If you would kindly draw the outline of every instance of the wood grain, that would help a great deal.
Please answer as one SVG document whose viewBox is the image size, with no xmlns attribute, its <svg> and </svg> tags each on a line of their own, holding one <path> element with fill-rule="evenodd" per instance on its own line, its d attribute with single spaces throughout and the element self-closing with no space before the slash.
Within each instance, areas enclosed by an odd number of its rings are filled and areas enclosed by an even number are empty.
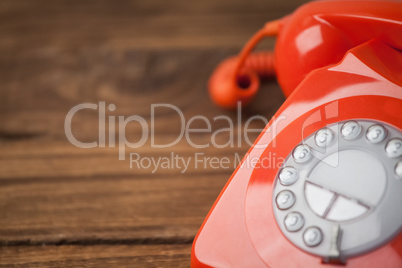
<svg viewBox="0 0 402 268">
<path fill-rule="evenodd" d="M 221 110 L 210 101 L 206 88 L 207 79 L 218 62 L 226 57 L 237 53 L 246 40 L 268 20 L 276 19 L 291 12 L 305 0 L 199 1 L 109 1 L 105 0 L 83 1 L 24 1 L 2 0 L 0 6 L 0 267 L 188 267 L 192 240 L 214 201 L 235 168 L 237 162 L 250 147 L 243 132 L 245 122 L 253 115 L 261 115 L 269 119 L 285 100 L 275 80 L 266 81 L 252 105 L 239 113 Z M 201 115 L 212 122 L 211 132 L 229 126 L 223 121 L 214 121 L 215 116 L 226 115 L 234 121 L 234 140 L 240 139 L 241 143 L 227 148 L 195 148 L 183 138 L 172 148 L 152 148 L 149 135 L 147 142 L 139 148 L 127 148 L 124 160 L 119 160 L 119 148 L 115 147 L 84 149 L 73 146 L 66 138 L 64 123 L 68 110 L 81 103 L 115 104 L 116 110 L 107 112 L 106 116 L 123 116 L 138 115 L 144 118 L 149 126 L 154 123 L 155 140 L 156 144 L 166 144 L 176 139 L 181 132 L 181 121 L 176 112 L 166 109 L 155 110 L 155 118 L 151 113 L 151 104 L 167 103 L 177 106 L 183 113 L 186 124 L 192 116 Z M 73 134 L 79 141 L 90 142 L 99 140 L 98 110 L 82 110 L 74 116 L 72 123 Z M 139 154 L 143 157 L 171 157 L 172 153 L 190 161 L 186 171 L 176 167 L 162 169 L 130 167 L 129 153 Z M 227 158 L 230 164 L 216 168 L 195 166 L 195 154 L 207 157 Z M 140 124 L 130 123 L 125 130 L 125 135 L 132 143 L 143 133 Z M 194 133 L 189 137 L 196 144 L 211 144 L 211 133 Z M 223 132 L 216 139 L 219 144 L 225 144 L 231 136 Z M 264 128 L 265 122 L 256 120 L 250 124 L 250 128 Z M 204 128 L 206 123 L 195 120 L 191 128 Z M 260 48 L 272 48 L 275 40 L 267 40 Z M 247 136 L 252 143 L 259 133 L 253 133 Z M 113 125 L 106 122 L 106 129 Z"/>
<path fill-rule="evenodd" d="M 163 243 L 175 241 L 185 243 L 190 242 L 217 195 L 218 190 L 222 188 L 227 178 L 218 174 L 189 175 L 185 174 L 142 176 L 133 175 L 129 177 L 122 176 L 104 177 L 98 175 L 91 177 L 32 179 L 26 179 L 18 182 L 8 181 L 1 184 L 0 202 L 2 213 L 0 220 L 0 240 L 3 245 L 25 245 L 56 244 L 87 243 L 91 244 L 127 241 L 137 244 L 146 243 Z"/>
<path fill-rule="evenodd" d="M 240 47 L 256 29 L 260 28 L 266 21 L 279 18 L 289 13 L 296 7 L 306 1 L 301 0 L 283 1 L 278 0 L 268 1 L 262 0 L 240 1 L 215 1 L 211 0 L 199 1 L 191 1 L 173 0 L 168 3 L 162 0 L 150 1 L 121 1 L 117 3 L 107 0 L 77 1 L 59 1 L 43 0 L 36 2 L 6 0 L 1 3 L 1 18 L 0 23 L 2 31 L 6 37 L 1 39 L 0 47 L 5 48 L 22 50 L 27 48 L 32 49 L 48 47 L 76 47 L 104 45 L 119 48 L 152 48 L 164 50 L 168 47 L 180 48 L 185 47 Z"/>
<path fill-rule="evenodd" d="M 140 268 L 145 267 L 189 267 L 190 263 L 190 251 L 191 245 L 109 245 L 79 246 L 48 246 L 26 247 L 11 247 L 3 248 L 0 252 L 0 267 L 8 268 L 21 267 L 27 267 L 31 268 L 38 267 L 95 267 L 136 267 Z"/>
</svg>

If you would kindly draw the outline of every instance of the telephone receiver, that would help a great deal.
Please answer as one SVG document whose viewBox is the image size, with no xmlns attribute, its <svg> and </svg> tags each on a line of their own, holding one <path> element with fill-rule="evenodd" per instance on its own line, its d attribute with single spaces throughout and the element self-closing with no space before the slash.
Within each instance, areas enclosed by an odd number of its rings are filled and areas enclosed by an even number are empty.
<svg viewBox="0 0 402 268">
<path fill-rule="evenodd" d="M 217 66 L 208 83 L 210 97 L 219 106 L 226 108 L 236 108 L 239 101 L 244 106 L 250 103 L 257 93 L 260 86 L 260 79 L 276 76 L 286 98 L 290 95 L 309 73 L 317 69 L 335 64 L 341 61 L 347 51 L 371 40 L 376 40 L 398 50 L 402 50 L 402 37 L 400 32 L 401 20 L 400 3 L 396 1 L 341 1 L 323 1 L 310 3 L 301 7 L 293 14 L 278 20 L 269 22 L 250 39 L 238 55 L 227 59 Z M 277 37 L 276 44 L 274 52 L 270 51 L 251 53 L 252 49 L 263 39 L 268 37 Z M 398 69 L 393 70 L 395 78 L 400 78 L 401 73 L 399 65 Z"/>
<path fill-rule="evenodd" d="M 238 57 L 229 58 L 219 65 L 209 80 L 209 91 L 213 101 L 221 107 L 235 108 L 237 103 L 248 105 L 259 90 L 260 78 L 275 75 L 287 99 L 267 125 L 234 172 L 215 202 L 203 223 L 193 243 L 190 267 L 320 267 L 346 267 L 350 268 L 371 267 L 402 267 L 402 2 L 387 0 L 330 0 L 306 3 L 287 17 L 268 23 L 251 38 Z M 263 37 L 277 37 L 274 52 L 250 53 L 255 46 Z"/>
</svg>

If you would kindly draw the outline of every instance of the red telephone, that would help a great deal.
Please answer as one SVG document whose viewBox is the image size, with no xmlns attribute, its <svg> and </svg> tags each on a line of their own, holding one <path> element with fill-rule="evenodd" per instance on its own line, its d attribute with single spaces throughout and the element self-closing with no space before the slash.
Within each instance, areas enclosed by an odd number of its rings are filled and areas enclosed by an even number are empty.
<svg viewBox="0 0 402 268">
<path fill-rule="evenodd" d="M 398 1 L 357 0 L 345 1 L 332 0 L 308 3 L 282 19 L 268 24 L 251 39 L 238 58 L 232 58 L 221 64 L 211 78 L 209 85 L 212 99 L 221 106 L 231 108 L 239 101 L 248 104 L 259 88 L 259 76 L 273 74 L 273 68 L 284 93 L 288 98 L 261 134 L 235 171 L 219 196 L 193 242 L 191 265 L 197 267 L 330 267 L 337 265 L 348 267 L 402 267 L 402 31 L 402 3 Z M 255 44 L 261 37 L 278 35 L 274 54 L 248 55 Z M 269 161 L 273 157 L 283 160 L 278 167 Z"/>
</svg>

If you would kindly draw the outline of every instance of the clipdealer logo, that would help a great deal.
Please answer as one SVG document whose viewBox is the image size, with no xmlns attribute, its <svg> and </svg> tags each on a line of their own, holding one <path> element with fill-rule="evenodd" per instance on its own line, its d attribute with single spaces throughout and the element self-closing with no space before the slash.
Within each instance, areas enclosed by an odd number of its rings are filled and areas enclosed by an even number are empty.
<svg viewBox="0 0 402 268">
<path fill-rule="evenodd" d="M 139 115 L 123 116 L 109 115 L 116 110 L 115 104 L 110 104 L 106 107 L 105 101 L 97 103 L 84 103 L 76 105 L 67 113 L 64 124 L 65 134 L 70 143 L 77 147 L 85 149 L 91 148 L 118 147 L 118 160 L 126 160 L 126 148 L 137 149 L 143 146 L 149 146 L 154 149 L 167 148 L 172 148 L 171 156 L 145 156 L 135 152 L 129 153 L 130 169 L 146 169 L 153 173 L 160 169 L 179 169 L 183 174 L 190 168 L 213 168 L 236 168 L 242 160 L 237 152 L 233 157 L 226 157 L 206 156 L 198 150 L 191 156 L 182 156 L 174 153 L 174 146 L 184 139 L 192 148 L 203 149 L 212 147 L 219 148 L 241 148 L 243 142 L 254 148 L 265 149 L 268 145 L 260 141 L 255 145 L 249 138 L 249 133 L 262 133 L 275 137 L 279 128 L 278 125 L 283 123 L 285 127 L 289 123 L 286 116 L 282 115 L 276 118 L 272 118 L 272 123 L 269 128 L 261 129 L 254 129 L 250 127 L 252 122 L 257 120 L 262 121 L 265 125 L 269 124 L 267 118 L 260 115 L 256 115 L 249 117 L 243 125 L 240 102 L 238 106 L 236 120 L 224 115 L 216 116 L 211 120 L 202 115 L 196 115 L 186 120 L 182 111 L 176 106 L 164 103 L 150 105 L 150 119 L 147 120 Z M 158 109 L 168 109 L 178 115 L 180 120 L 180 131 L 175 140 L 164 144 L 156 143 L 155 121 Z M 98 139 L 90 142 L 84 142 L 79 140 L 73 135 L 72 122 L 74 118 L 80 111 L 90 109 L 98 112 Z M 310 114 L 304 122 L 301 131 L 304 141 L 304 130 L 310 126 L 329 119 L 338 117 L 338 102 L 336 101 L 328 104 Z M 258 158 L 254 159 L 246 158 L 241 167 L 253 168 L 256 164 L 268 168 L 279 168 L 285 159 L 269 152 L 265 159 Z M 138 124 L 142 132 L 134 143 L 126 138 L 126 129 L 129 124 Z M 193 139 L 196 133 L 208 134 L 210 138 L 205 144 L 196 143 Z M 214 122 L 222 121 L 228 126 L 212 131 Z M 206 126 L 203 128 L 193 128 L 195 121 L 201 121 Z M 223 137 L 229 137 L 219 144 L 217 136 L 224 133 Z M 326 152 L 317 151 L 313 156 L 318 158 Z M 276 147 L 276 138 L 271 141 L 271 147 Z"/>
<path fill-rule="evenodd" d="M 158 170 L 165 169 L 174 169 L 178 170 L 182 173 L 184 173 L 190 169 L 235 169 L 241 162 L 241 156 L 239 153 L 235 153 L 233 157 L 229 157 L 207 156 L 203 153 L 196 153 L 192 156 L 182 156 L 171 151 L 170 156 L 149 157 L 144 157 L 137 153 L 130 153 L 130 169 L 146 169 L 155 174 Z M 267 152 L 269 153 L 264 157 L 247 157 L 240 167 L 243 168 L 253 168 L 257 166 L 264 168 L 279 168 L 283 163 L 285 159 L 282 157 L 276 157 L 276 153 Z"/>
<path fill-rule="evenodd" d="M 202 115 L 196 115 L 186 119 L 183 113 L 178 107 L 171 104 L 164 103 L 152 104 L 150 108 L 150 119 L 146 119 L 138 115 L 122 116 L 110 115 L 117 109 L 115 104 L 98 103 L 85 103 L 79 104 L 70 109 L 65 117 L 64 126 L 66 136 L 70 143 L 77 147 L 85 149 L 94 148 L 118 148 L 118 160 L 126 160 L 126 148 L 137 149 L 146 145 L 154 149 L 167 148 L 172 148 L 171 156 L 155 157 L 143 156 L 136 152 L 129 154 L 130 168 L 141 169 L 147 169 L 154 173 L 159 169 L 174 168 L 179 169 L 183 173 L 190 168 L 235 168 L 241 161 L 240 155 L 236 152 L 233 157 L 209 157 L 197 152 L 192 156 L 181 156 L 174 153 L 174 146 L 184 139 L 192 148 L 203 149 L 211 147 L 220 148 L 240 148 L 245 141 L 248 146 L 253 146 L 253 142 L 249 138 L 250 133 L 261 133 L 262 129 L 251 128 L 251 122 L 256 121 L 262 121 L 264 125 L 268 124 L 267 118 L 260 115 L 253 115 L 242 124 L 241 107 L 239 102 L 236 120 L 224 115 L 218 115 L 211 120 Z M 156 143 L 155 121 L 158 109 L 168 109 L 177 114 L 180 121 L 180 128 L 179 133 L 175 140 L 164 144 Z M 98 112 L 98 139 L 90 142 L 81 141 L 74 136 L 72 128 L 74 117 L 84 110 L 93 110 Z M 141 128 L 141 133 L 134 142 L 127 139 L 126 134 L 126 129 L 129 124 L 136 124 Z M 200 144 L 194 141 L 192 136 L 198 133 L 208 134 L 210 138 L 207 143 Z M 280 165 L 284 160 L 273 157 L 266 162 L 273 166 Z M 227 126 L 213 131 L 213 124 L 218 122 Z M 204 128 L 194 128 L 196 120 L 203 122 Z M 267 144 L 254 145 L 258 148 L 266 148 Z M 218 139 L 219 135 L 229 138 L 223 141 Z M 258 161 L 252 160 L 246 166 L 254 165 Z M 276 130 L 275 126 L 270 128 L 273 136 Z M 285 117 L 276 119 L 281 122 Z"/>
</svg>

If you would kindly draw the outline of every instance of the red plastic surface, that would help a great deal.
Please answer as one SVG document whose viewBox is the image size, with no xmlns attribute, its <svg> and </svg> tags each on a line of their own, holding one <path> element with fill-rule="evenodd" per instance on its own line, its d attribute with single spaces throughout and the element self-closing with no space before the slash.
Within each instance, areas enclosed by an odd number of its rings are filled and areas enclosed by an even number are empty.
<svg viewBox="0 0 402 268">
<path fill-rule="evenodd" d="M 357 0 L 334 0 L 330 1 L 315 1 L 307 4 L 298 9 L 291 15 L 276 21 L 269 22 L 248 41 L 238 56 L 229 58 L 217 66 L 208 83 L 210 97 L 217 105 L 226 108 L 235 109 L 239 101 L 243 106 L 249 104 L 258 92 L 260 85 L 260 78 L 272 76 L 276 72 L 278 80 L 282 87 L 284 93 L 287 97 L 312 70 L 330 65 L 339 62 L 348 50 L 372 39 L 377 39 L 394 48 L 401 50 L 402 46 L 401 23 L 402 6 L 399 1 Z M 249 54 L 255 46 L 262 38 L 278 36 L 275 52 Z"/>
<path fill-rule="evenodd" d="M 334 64 L 340 61 L 348 50 L 361 44 L 373 39 L 379 40 L 395 49 L 402 50 L 402 5 L 401 1 L 375 1 L 352 0 L 338 1 L 316 1 L 304 5 L 295 11 L 292 15 L 285 19 L 281 25 L 275 48 L 275 65 L 277 77 L 285 96 L 289 96 L 305 77 L 312 71 L 319 68 Z M 401 73 L 401 66 L 393 71 Z"/>
<path fill-rule="evenodd" d="M 295 145 L 310 134 L 328 124 L 353 118 L 372 119 L 386 122 L 402 130 L 402 80 L 401 75 L 402 53 L 381 39 L 366 42 L 348 51 L 340 63 L 310 72 L 275 115 L 243 160 L 242 164 L 247 163 L 246 159 L 266 157 L 268 153 L 277 158 L 287 156 Z M 331 264 L 323 264 L 320 257 L 310 255 L 297 248 L 284 237 L 277 226 L 272 209 L 272 185 L 279 167 L 275 165 L 271 168 L 253 168 L 253 166 L 246 165 L 237 168 L 218 198 L 203 224 L 194 242 L 192 252 L 192 267 L 331 267 Z M 402 267 L 402 233 L 391 241 L 374 251 L 347 260 L 345 267 Z M 312 115 L 320 120 L 309 122 Z"/>
</svg>

